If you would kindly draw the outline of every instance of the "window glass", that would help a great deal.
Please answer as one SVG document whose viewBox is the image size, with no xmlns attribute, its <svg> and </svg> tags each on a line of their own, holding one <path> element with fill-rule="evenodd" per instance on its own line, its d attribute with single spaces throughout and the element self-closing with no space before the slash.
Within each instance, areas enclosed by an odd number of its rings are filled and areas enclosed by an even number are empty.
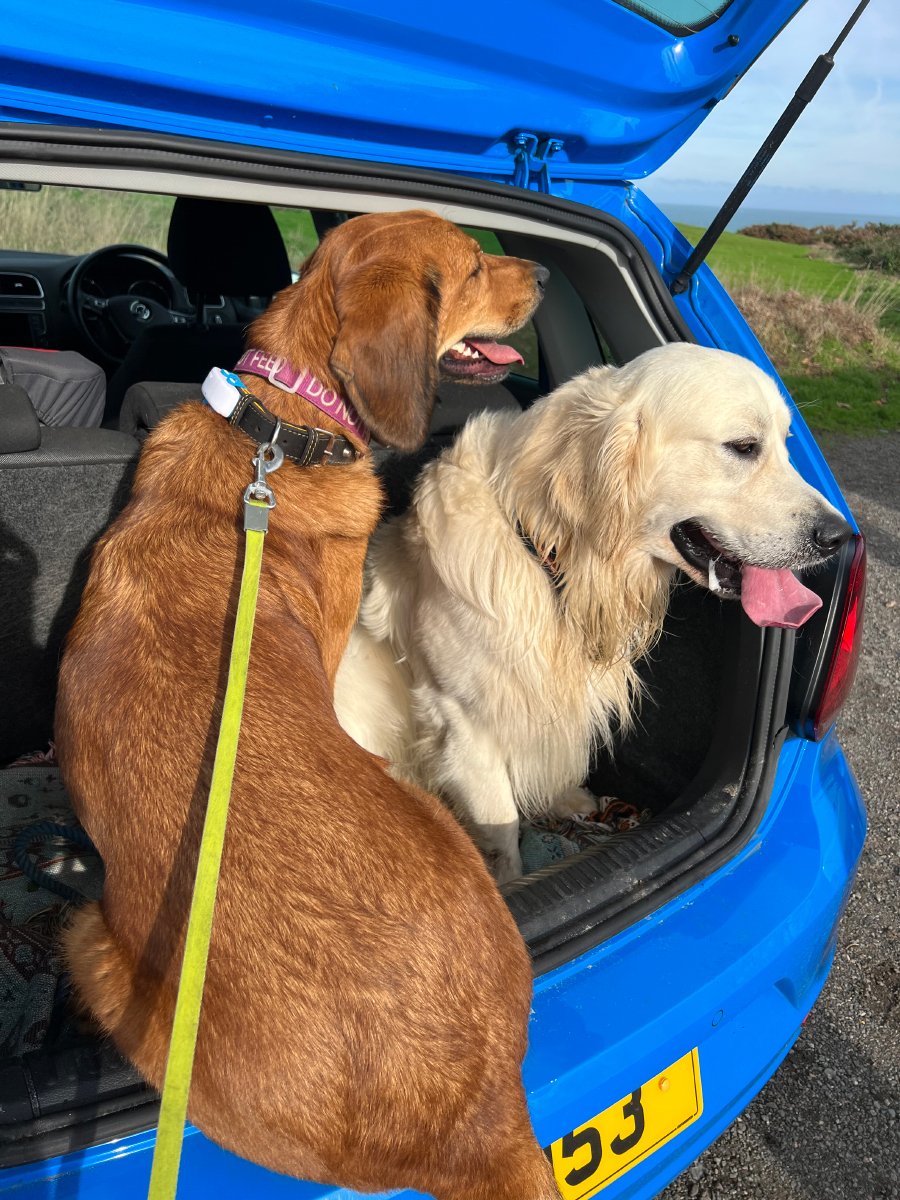
<svg viewBox="0 0 900 1200">
<path fill-rule="evenodd" d="M 732 0 L 617 0 L 617 2 L 678 34 L 688 34 L 706 26 L 718 18 L 730 4 Z"/>
<path fill-rule="evenodd" d="M 0 238 L 4 249 L 75 255 L 91 252 L 103 246 L 126 243 L 143 245 L 165 252 L 169 219 L 174 201 L 172 197 L 93 189 L 44 185 L 39 191 L 0 189 Z"/>
<path fill-rule="evenodd" d="M 598 324 L 595 315 L 591 313 L 589 317 L 598 345 L 598 365 L 623 365 L 615 359 L 615 358 L 604 334 Z"/>
<path fill-rule="evenodd" d="M 273 212 L 286 247 L 291 268 L 296 272 L 299 266 L 317 246 L 319 241 L 311 214 L 308 210 L 273 207 Z"/>
<path fill-rule="evenodd" d="M 4 249 L 73 255 L 85 254 L 101 247 L 118 244 L 135 244 L 150 247 L 165 253 L 174 197 L 99 189 L 45 185 L 36 189 L 0 188 L 0 236 Z M 272 208 L 285 243 L 292 268 L 296 268 L 319 243 L 309 210 Z"/>
</svg>

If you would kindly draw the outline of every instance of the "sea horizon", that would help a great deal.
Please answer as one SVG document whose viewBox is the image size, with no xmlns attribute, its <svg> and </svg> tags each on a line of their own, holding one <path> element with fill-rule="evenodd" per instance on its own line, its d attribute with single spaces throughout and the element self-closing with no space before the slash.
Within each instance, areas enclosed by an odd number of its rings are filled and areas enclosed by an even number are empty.
<svg viewBox="0 0 900 1200">
<path fill-rule="evenodd" d="M 810 210 L 791 210 L 749 205 L 740 207 L 725 229 L 734 233 L 749 225 L 777 223 L 793 224 L 807 228 L 826 225 L 839 226 L 854 223 L 861 225 L 872 223 L 900 224 L 900 218 L 883 215 L 875 215 L 856 212 L 817 212 Z M 692 225 L 707 228 L 718 210 L 714 205 L 690 204 L 655 200 L 659 208 L 675 223 Z"/>
</svg>

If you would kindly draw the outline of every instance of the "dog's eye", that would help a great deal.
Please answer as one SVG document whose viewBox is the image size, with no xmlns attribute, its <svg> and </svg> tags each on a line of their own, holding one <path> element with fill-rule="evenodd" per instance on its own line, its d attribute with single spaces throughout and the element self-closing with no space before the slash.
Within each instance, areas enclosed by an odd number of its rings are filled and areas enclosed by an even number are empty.
<svg viewBox="0 0 900 1200">
<path fill-rule="evenodd" d="M 725 448 L 743 457 L 755 457 L 760 452 L 760 443 L 752 437 L 738 440 L 724 443 Z"/>
<path fill-rule="evenodd" d="M 483 260 L 481 256 L 479 256 L 473 269 L 470 274 L 470 278 L 475 278 L 481 273 L 483 265 Z"/>
</svg>

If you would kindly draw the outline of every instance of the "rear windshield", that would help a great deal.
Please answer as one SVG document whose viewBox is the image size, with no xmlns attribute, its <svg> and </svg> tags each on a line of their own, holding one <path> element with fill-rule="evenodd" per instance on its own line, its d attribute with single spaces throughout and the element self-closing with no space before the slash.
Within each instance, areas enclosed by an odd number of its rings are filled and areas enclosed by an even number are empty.
<svg viewBox="0 0 900 1200">
<path fill-rule="evenodd" d="M 717 19 L 729 6 L 732 0 L 617 0 L 617 2 L 674 32 L 682 35 L 697 31 Z"/>
</svg>

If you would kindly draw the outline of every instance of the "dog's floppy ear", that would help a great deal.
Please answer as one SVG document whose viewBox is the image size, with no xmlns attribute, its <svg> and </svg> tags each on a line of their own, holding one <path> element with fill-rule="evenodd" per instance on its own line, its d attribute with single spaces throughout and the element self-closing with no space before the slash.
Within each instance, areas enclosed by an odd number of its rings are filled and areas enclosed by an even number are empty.
<svg viewBox="0 0 900 1200">
<path fill-rule="evenodd" d="M 415 450 L 425 441 L 435 400 L 438 376 L 436 359 L 440 297 L 439 282 L 432 272 L 417 276 L 408 265 L 379 262 L 362 265 L 335 286 L 335 307 L 340 327 L 329 363 L 348 398 L 379 441 L 406 451 Z"/>
<path fill-rule="evenodd" d="M 621 547 L 637 515 L 651 465 L 647 433 L 639 399 L 626 394 L 621 387 L 618 367 L 592 368 L 557 390 L 556 421 L 568 435 L 560 439 L 551 427 L 546 433 L 556 436 L 551 466 L 542 468 L 552 506 L 558 514 L 561 529 L 585 530 L 598 549 L 612 552 Z"/>
<path fill-rule="evenodd" d="M 633 531 L 633 525 L 640 512 L 640 498 L 643 494 L 646 480 L 647 456 L 641 415 L 630 406 L 624 406 L 613 415 L 601 445 L 596 466 L 595 512 L 600 513 L 605 535 L 611 546 L 622 546 Z"/>
<path fill-rule="evenodd" d="M 566 527 L 588 529 L 590 538 L 600 554 L 616 554 L 632 535 L 634 522 L 638 518 L 649 465 L 643 422 L 639 413 L 631 406 L 611 405 L 602 417 L 587 422 L 581 437 L 572 438 L 562 450 L 550 482 L 551 500 Z"/>
</svg>

